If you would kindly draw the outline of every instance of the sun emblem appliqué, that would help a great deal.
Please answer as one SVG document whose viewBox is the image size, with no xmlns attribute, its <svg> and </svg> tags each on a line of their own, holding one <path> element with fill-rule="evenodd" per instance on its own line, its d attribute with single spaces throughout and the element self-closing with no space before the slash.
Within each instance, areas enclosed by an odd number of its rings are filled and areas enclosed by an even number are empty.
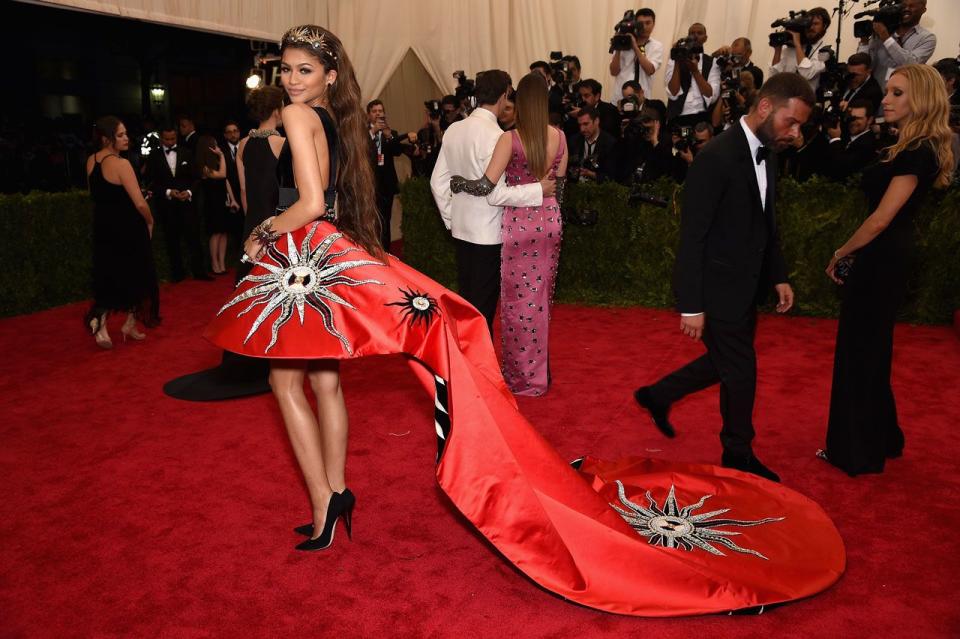
<svg viewBox="0 0 960 639">
<path fill-rule="evenodd" d="M 773 522 L 782 521 L 785 517 L 773 517 L 757 520 L 713 519 L 730 511 L 726 508 L 700 514 L 693 514 L 713 495 L 704 495 L 697 503 L 684 507 L 679 507 L 675 495 L 675 487 L 671 485 L 668 495 L 661 508 L 648 490 L 645 495 L 648 502 L 646 508 L 627 499 L 622 481 L 617 480 L 619 500 L 626 509 L 615 503 L 610 504 L 634 530 L 647 539 L 650 544 L 668 548 L 678 548 L 689 551 L 698 548 L 714 555 L 727 556 L 712 544 L 717 544 L 740 553 L 753 555 L 766 560 L 766 556 L 754 550 L 741 547 L 728 538 L 742 533 L 734 531 L 717 530 L 717 528 L 733 526 L 750 527 Z"/>
<path fill-rule="evenodd" d="M 250 300 L 250 304 L 236 316 L 242 316 L 259 306 L 264 305 L 245 338 L 245 344 L 273 312 L 279 309 L 279 313 L 271 327 L 271 340 L 265 350 L 265 354 L 277 343 L 279 329 L 290 320 L 296 310 L 301 326 L 305 319 L 305 308 L 310 307 L 320 315 L 325 329 L 340 341 L 346 351 L 352 354 L 352 348 L 348 340 L 335 326 L 331 302 L 354 309 L 353 305 L 329 289 L 335 285 L 354 286 L 384 283 L 374 279 L 357 280 L 344 274 L 348 270 L 366 265 L 383 266 L 381 262 L 370 260 L 346 260 L 335 263 L 334 259 L 361 249 L 352 247 L 336 252 L 329 252 L 334 242 L 342 237 L 342 233 L 331 233 L 311 251 L 310 243 L 319 225 L 315 224 L 306 235 L 298 250 L 291 233 L 287 233 L 287 253 L 278 250 L 275 244 L 270 245 L 262 258 L 255 263 L 266 270 L 266 274 L 246 276 L 242 281 L 254 283 L 252 287 L 227 302 L 219 311 L 218 315 L 237 304 Z"/>
<path fill-rule="evenodd" d="M 386 306 L 397 306 L 402 308 L 401 313 L 408 322 L 411 328 L 415 327 L 418 322 L 422 322 L 426 328 L 428 328 L 434 316 L 438 315 L 439 311 L 436 300 L 427 294 L 415 291 L 414 289 L 406 290 L 399 289 L 403 296 L 402 300 L 395 302 L 386 304 Z"/>
</svg>

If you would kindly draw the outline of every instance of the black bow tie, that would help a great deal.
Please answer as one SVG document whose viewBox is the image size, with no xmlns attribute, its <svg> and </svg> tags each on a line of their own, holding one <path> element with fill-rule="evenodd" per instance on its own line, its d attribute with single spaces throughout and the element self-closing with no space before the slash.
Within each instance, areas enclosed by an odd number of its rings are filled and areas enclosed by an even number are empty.
<svg viewBox="0 0 960 639">
<path fill-rule="evenodd" d="M 762 162 L 766 160 L 770 157 L 771 152 L 770 147 L 762 146 L 757 149 L 756 154 L 756 164 L 760 164 Z"/>
<path fill-rule="evenodd" d="M 165 148 L 165 153 L 169 154 L 170 153 L 174 152 L 178 149 L 177 148 L 176 146 L 173 147 Z"/>
</svg>

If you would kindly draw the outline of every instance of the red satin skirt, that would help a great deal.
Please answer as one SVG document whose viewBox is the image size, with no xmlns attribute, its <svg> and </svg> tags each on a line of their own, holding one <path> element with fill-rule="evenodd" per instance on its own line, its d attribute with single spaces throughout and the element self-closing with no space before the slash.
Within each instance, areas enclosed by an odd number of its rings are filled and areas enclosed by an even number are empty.
<svg viewBox="0 0 960 639">
<path fill-rule="evenodd" d="M 668 616 L 726 612 L 776 604 L 813 595 L 835 583 L 845 568 L 844 545 L 833 523 L 816 503 L 789 488 L 746 473 L 707 465 L 637 458 L 606 462 L 588 458 L 570 466 L 523 417 L 504 383 L 484 318 L 465 300 L 390 256 L 385 263 L 370 256 L 327 222 L 317 222 L 280 238 L 267 252 L 229 298 L 205 332 L 207 338 L 224 349 L 254 357 L 314 359 L 401 353 L 409 357 L 414 371 L 434 398 L 438 482 L 456 506 L 506 558 L 542 587 L 577 603 L 615 613 L 646 616 Z"/>
</svg>

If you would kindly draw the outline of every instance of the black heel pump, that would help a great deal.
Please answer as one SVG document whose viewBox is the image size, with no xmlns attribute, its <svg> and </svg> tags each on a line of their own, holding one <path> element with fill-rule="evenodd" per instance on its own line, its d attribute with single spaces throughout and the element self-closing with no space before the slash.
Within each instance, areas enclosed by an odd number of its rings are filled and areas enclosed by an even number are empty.
<svg viewBox="0 0 960 639">
<path fill-rule="evenodd" d="M 346 504 L 346 508 L 344 522 L 348 536 L 352 541 L 351 529 L 352 511 L 356 501 L 354 494 L 346 487 L 343 492 L 339 493 L 342 497 Z M 308 537 L 312 537 L 314 529 L 313 523 L 308 523 L 294 528 L 295 533 Z"/>
<path fill-rule="evenodd" d="M 349 491 L 345 490 L 344 493 L 333 493 L 328 504 L 324 527 L 319 536 L 315 538 L 311 538 L 297 545 L 295 549 L 305 551 L 313 551 L 327 548 L 333 543 L 337 520 L 342 517 L 348 537 L 352 542 L 352 510 L 356 500 Z M 309 529 L 314 530 L 312 523 Z"/>
</svg>

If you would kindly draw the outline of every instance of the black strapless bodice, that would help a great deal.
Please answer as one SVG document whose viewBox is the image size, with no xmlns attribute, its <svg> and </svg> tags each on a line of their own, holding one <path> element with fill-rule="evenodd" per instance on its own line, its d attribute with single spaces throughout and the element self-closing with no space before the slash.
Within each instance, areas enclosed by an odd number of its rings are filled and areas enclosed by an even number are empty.
<svg viewBox="0 0 960 639">
<path fill-rule="evenodd" d="M 332 213 L 336 197 L 336 180 L 338 168 L 338 155 L 339 141 L 335 122 L 330 114 L 322 107 L 313 107 L 314 112 L 318 115 L 322 123 L 327 141 L 329 161 L 329 181 L 324 193 L 327 212 Z M 295 184 L 292 153 L 287 139 L 284 143 L 277 161 L 276 173 L 279 186 L 279 195 L 278 210 L 285 210 L 298 200 L 298 194 Z"/>
</svg>

